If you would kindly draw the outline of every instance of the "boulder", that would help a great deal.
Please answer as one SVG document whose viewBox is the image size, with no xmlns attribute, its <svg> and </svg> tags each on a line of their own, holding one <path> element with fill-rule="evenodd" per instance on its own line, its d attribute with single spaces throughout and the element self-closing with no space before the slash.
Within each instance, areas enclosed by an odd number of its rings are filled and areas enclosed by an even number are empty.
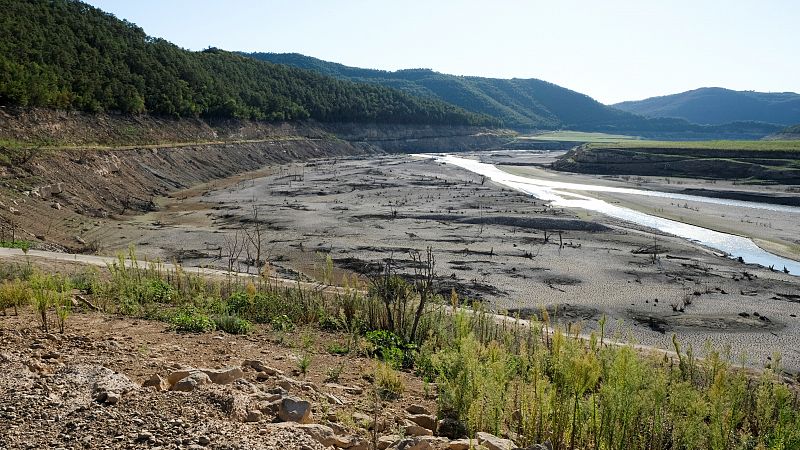
<svg viewBox="0 0 800 450">
<path fill-rule="evenodd" d="M 421 405 L 417 404 L 412 404 L 407 407 L 406 410 L 409 414 L 422 414 L 431 415 L 431 413 L 428 409 Z"/>
<path fill-rule="evenodd" d="M 244 374 L 240 367 L 227 367 L 229 368 L 217 369 L 198 369 L 207 375 L 213 384 L 229 384 L 243 377 Z"/>
<path fill-rule="evenodd" d="M 351 439 L 336 435 L 330 427 L 319 424 L 304 424 L 297 427 L 325 447 L 333 446 L 339 448 L 349 448 L 352 444 Z"/>
<path fill-rule="evenodd" d="M 497 437 L 489 433 L 483 432 L 477 432 L 476 435 L 476 439 L 480 445 L 486 446 L 489 450 L 512 450 L 517 448 L 513 441 Z"/>
<path fill-rule="evenodd" d="M 390 449 L 393 450 L 430 450 L 445 449 L 449 443 L 448 439 L 429 436 L 422 436 L 420 437 L 412 437 L 406 438 L 394 444 Z"/>
<path fill-rule="evenodd" d="M 409 420 L 420 426 L 432 431 L 436 431 L 437 421 L 435 417 L 430 415 L 424 414 L 412 414 L 408 416 Z"/>
<path fill-rule="evenodd" d="M 471 442 L 470 439 L 460 439 L 452 441 L 448 444 L 448 450 L 469 450 L 471 446 Z"/>
<path fill-rule="evenodd" d="M 73 369 L 79 377 L 85 377 L 89 380 L 93 380 L 92 387 L 93 397 L 97 402 L 112 405 L 118 403 L 123 395 L 138 389 L 140 387 L 124 374 L 116 373 L 109 369 L 104 367 L 95 367 L 79 366 Z"/>
<path fill-rule="evenodd" d="M 391 435 L 387 435 L 379 437 L 377 442 L 377 446 L 378 450 L 384 450 L 396 443 L 400 441 L 401 437 L 398 435 L 393 434 Z"/>
<path fill-rule="evenodd" d="M 211 384 L 211 380 L 204 372 L 198 371 L 192 371 L 190 374 L 173 384 L 171 389 L 174 391 L 183 392 L 192 392 L 199 386 Z"/>
<path fill-rule="evenodd" d="M 281 421 L 288 422 L 295 422 L 303 424 L 310 423 L 311 421 L 311 403 L 307 401 L 289 397 L 285 397 L 280 402 L 278 412 L 278 416 Z"/>
<path fill-rule="evenodd" d="M 433 431 L 427 428 L 414 424 L 408 424 L 404 428 L 405 435 L 414 437 L 423 436 L 433 436 Z"/>
<path fill-rule="evenodd" d="M 216 384 L 229 384 L 243 377 L 244 374 L 240 367 L 227 367 L 229 368 L 217 369 L 184 369 L 172 372 L 168 377 L 167 381 L 172 387 L 179 381 L 195 373 L 199 372 L 205 374 L 211 383 Z"/>
<path fill-rule="evenodd" d="M 159 374 L 154 374 L 141 385 L 144 387 L 154 387 L 158 391 L 165 391 L 169 389 L 169 385 L 166 380 L 164 380 Z"/>
</svg>

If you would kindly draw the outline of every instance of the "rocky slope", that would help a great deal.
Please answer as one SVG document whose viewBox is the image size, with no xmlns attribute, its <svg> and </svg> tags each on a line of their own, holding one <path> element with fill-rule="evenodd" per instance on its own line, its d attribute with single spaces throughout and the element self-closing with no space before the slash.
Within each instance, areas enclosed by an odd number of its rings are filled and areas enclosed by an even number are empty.
<svg viewBox="0 0 800 450">
<path fill-rule="evenodd" d="M 24 110 L 2 108 L 0 112 L 0 219 L 0 240 L 11 238 L 44 242 L 79 251 L 92 246 L 79 236 L 109 217 L 152 210 L 156 205 L 154 200 L 170 191 L 276 164 L 326 157 L 351 157 L 387 151 L 443 151 L 479 149 L 498 146 L 509 138 L 508 133 L 469 127 L 324 125 L 313 123 L 294 124 L 228 120 L 212 123 L 199 120 L 177 120 L 146 116 L 103 115 L 47 110 Z"/>
<path fill-rule="evenodd" d="M 69 319 L 66 334 L 46 333 L 33 326 L 34 316 L 24 313 L 20 316 L 0 316 L 0 448 L 35 448 L 344 449 L 465 449 L 469 448 L 508 449 L 517 448 L 511 440 L 480 433 L 470 442 L 458 425 L 435 417 L 435 390 L 426 390 L 420 380 L 408 373 L 399 373 L 406 389 L 399 399 L 386 400 L 376 397 L 370 360 L 359 356 L 339 356 L 328 354 L 321 345 L 347 337 L 332 335 L 320 336 L 311 352 L 312 364 L 304 377 L 298 372 L 299 351 L 288 344 L 302 338 L 298 332 L 286 336 L 260 329 L 248 336 L 213 334 L 177 334 L 158 323 L 117 318 L 97 313 L 79 313 Z M 330 380 L 330 368 L 343 367 L 336 381 Z"/>
</svg>

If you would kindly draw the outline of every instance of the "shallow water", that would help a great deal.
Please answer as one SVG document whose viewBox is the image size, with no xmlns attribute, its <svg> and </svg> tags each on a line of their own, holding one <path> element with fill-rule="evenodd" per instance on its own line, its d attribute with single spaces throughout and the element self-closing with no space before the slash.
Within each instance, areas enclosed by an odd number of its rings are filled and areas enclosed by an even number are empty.
<svg viewBox="0 0 800 450">
<path fill-rule="evenodd" d="M 773 266 L 777 269 L 787 268 L 791 274 L 800 276 L 800 262 L 778 256 L 760 248 L 749 238 L 733 235 L 647 214 L 628 208 L 617 206 L 601 200 L 572 192 L 563 192 L 563 190 L 587 192 L 608 192 L 657 197 L 717 204 L 738 208 L 763 209 L 797 215 L 800 221 L 800 208 L 788 206 L 735 200 L 721 199 L 664 192 L 563 182 L 518 176 L 502 171 L 493 165 L 451 155 L 427 155 L 441 162 L 452 164 L 488 178 L 495 182 L 531 195 L 542 200 L 549 201 L 555 206 L 586 209 L 675 235 L 725 253 L 733 258 L 741 257 L 745 262 L 758 264 L 766 267 Z"/>
</svg>

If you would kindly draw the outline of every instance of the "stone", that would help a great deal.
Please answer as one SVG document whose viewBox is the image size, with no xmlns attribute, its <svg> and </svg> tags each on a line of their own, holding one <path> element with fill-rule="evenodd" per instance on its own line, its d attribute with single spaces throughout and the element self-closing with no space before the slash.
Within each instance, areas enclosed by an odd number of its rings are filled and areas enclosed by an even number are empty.
<svg viewBox="0 0 800 450">
<path fill-rule="evenodd" d="M 210 444 L 210 438 L 206 436 L 200 436 L 198 439 L 198 444 L 203 445 L 201 446 L 206 446 Z"/>
<path fill-rule="evenodd" d="M 284 372 L 280 370 L 266 365 L 262 362 L 257 360 L 245 360 L 242 364 L 243 367 L 250 367 L 258 372 L 264 373 L 269 376 L 284 375 Z"/>
<path fill-rule="evenodd" d="M 377 446 L 378 450 L 384 450 L 396 443 L 400 441 L 400 435 L 390 435 L 382 436 L 378 438 Z"/>
<path fill-rule="evenodd" d="M 451 418 L 444 418 L 437 423 L 437 434 L 440 436 L 444 436 L 453 439 L 463 438 L 467 436 L 467 430 L 465 425 L 459 420 Z"/>
<path fill-rule="evenodd" d="M 373 418 L 363 413 L 359 412 L 355 412 L 350 415 L 356 425 L 361 428 L 369 430 L 373 428 Z"/>
<path fill-rule="evenodd" d="M 57 210 L 61 210 L 62 209 L 62 205 L 58 202 L 54 202 L 51 206 L 53 208 Z"/>
<path fill-rule="evenodd" d="M 431 415 L 431 413 L 428 409 L 421 405 L 417 404 L 412 404 L 407 407 L 406 410 L 409 414 L 422 414 Z"/>
<path fill-rule="evenodd" d="M 246 422 L 259 422 L 261 421 L 263 417 L 263 413 L 261 411 L 257 410 L 251 410 L 249 411 L 248 411 L 246 416 L 244 420 Z"/>
<path fill-rule="evenodd" d="M 517 448 L 513 441 L 497 437 L 489 433 L 483 432 L 477 432 L 476 437 L 478 443 L 486 447 L 490 450 L 512 450 Z"/>
<path fill-rule="evenodd" d="M 170 386 L 187 377 L 192 373 L 192 369 L 184 369 L 180 370 L 174 371 L 168 375 L 167 380 Z"/>
<path fill-rule="evenodd" d="M 437 422 L 436 418 L 433 416 L 425 414 L 413 414 L 408 416 L 408 419 L 418 425 L 432 431 L 436 431 Z"/>
<path fill-rule="evenodd" d="M 346 386 L 334 383 L 325 383 L 324 387 L 341 390 L 349 394 L 354 395 L 359 395 L 363 393 L 363 388 L 356 386 Z"/>
<path fill-rule="evenodd" d="M 243 377 L 244 374 L 240 367 L 230 367 L 222 369 L 198 369 L 207 375 L 213 384 L 229 384 Z"/>
<path fill-rule="evenodd" d="M 404 431 L 407 436 L 411 436 L 415 437 L 420 436 L 433 436 L 433 431 L 427 428 L 415 424 L 411 424 L 404 427 Z"/>
<path fill-rule="evenodd" d="M 471 446 L 471 442 L 470 439 L 459 439 L 450 442 L 447 448 L 450 450 L 469 450 Z"/>
<path fill-rule="evenodd" d="M 311 421 L 311 403 L 307 401 L 289 397 L 285 397 L 280 402 L 280 406 L 278 412 L 278 416 L 281 421 L 288 422 L 295 422 L 303 424 L 310 423 Z"/>
<path fill-rule="evenodd" d="M 141 385 L 144 387 L 152 387 L 156 389 L 154 390 L 161 391 L 165 391 L 169 389 L 169 385 L 166 380 L 164 380 L 159 374 L 154 374 Z"/>
<path fill-rule="evenodd" d="M 423 436 L 421 437 L 409 437 L 395 443 L 390 449 L 393 450 L 433 450 L 447 448 L 449 441 L 445 438 L 441 438 L 429 436 Z"/>
<path fill-rule="evenodd" d="M 173 384 L 171 389 L 174 391 L 183 392 L 192 392 L 199 386 L 211 384 L 211 380 L 204 372 L 198 371 L 192 371 L 189 375 Z"/>
<path fill-rule="evenodd" d="M 328 402 L 328 403 L 340 406 L 345 404 L 344 403 L 341 399 L 340 399 L 332 394 L 328 393 L 323 394 Z"/>
<path fill-rule="evenodd" d="M 9 210 L 10 213 L 16 215 L 20 215 L 21 213 L 22 212 L 18 209 L 13 207 L 10 207 Z"/>
<path fill-rule="evenodd" d="M 326 447 L 333 446 L 339 448 L 349 448 L 352 444 L 351 439 L 336 435 L 330 427 L 319 424 L 303 424 L 298 427 L 315 440 Z"/>
</svg>

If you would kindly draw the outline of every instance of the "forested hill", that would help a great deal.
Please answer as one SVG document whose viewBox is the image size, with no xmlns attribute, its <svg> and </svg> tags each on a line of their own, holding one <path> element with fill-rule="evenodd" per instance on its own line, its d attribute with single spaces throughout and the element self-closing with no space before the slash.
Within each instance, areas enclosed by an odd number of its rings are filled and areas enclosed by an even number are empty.
<svg viewBox="0 0 800 450">
<path fill-rule="evenodd" d="M 351 67 L 299 54 L 250 53 L 251 58 L 313 70 L 319 73 L 353 81 L 368 82 L 399 89 L 409 93 L 439 99 L 477 113 L 487 114 L 502 120 L 505 126 L 517 128 L 567 128 L 590 129 L 639 120 L 634 115 L 610 108 L 583 94 L 537 79 L 499 79 L 448 75 L 425 69 L 400 70 L 392 72 Z"/>
<path fill-rule="evenodd" d="M 0 0 L 0 105 L 32 106 L 91 111 L 120 111 L 126 113 L 145 113 L 189 117 L 231 117 L 264 120 L 289 120 L 310 118 L 325 122 L 367 122 L 411 124 L 499 125 L 499 120 L 469 112 L 436 99 L 415 97 L 401 91 L 373 84 L 357 83 L 326 76 L 310 71 L 259 61 L 236 54 L 215 49 L 198 52 L 186 51 L 162 39 L 151 37 L 136 25 L 76 0 Z"/>
<path fill-rule="evenodd" d="M 736 91 L 720 88 L 701 88 L 681 93 L 658 97 L 654 97 L 643 100 L 622 102 L 612 106 L 626 111 L 650 117 L 667 117 L 682 118 L 695 123 L 708 124 L 720 124 L 735 121 L 756 121 L 786 125 L 790 125 L 800 122 L 800 95 L 791 92 L 781 93 L 767 93 L 748 91 Z"/>
</svg>

